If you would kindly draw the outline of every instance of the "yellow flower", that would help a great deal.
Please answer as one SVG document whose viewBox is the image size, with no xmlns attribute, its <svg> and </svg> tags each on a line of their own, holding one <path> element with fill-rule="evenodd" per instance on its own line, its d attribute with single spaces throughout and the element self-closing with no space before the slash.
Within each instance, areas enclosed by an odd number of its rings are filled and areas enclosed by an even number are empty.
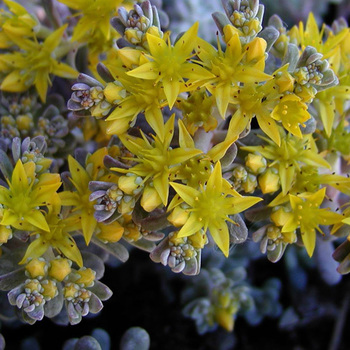
<svg viewBox="0 0 350 350">
<path fill-rule="evenodd" d="M 79 12 L 78 15 L 82 15 L 77 24 L 75 25 L 72 40 L 75 41 L 84 41 L 93 38 L 99 34 L 99 32 L 103 34 L 104 38 L 108 40 L 111 34 L 111 28 L 110 21 L 113 15 L 116 15 L 117 7 L 123 1 L 119 0 L 107 0 L 109 1 L 101 0 L 58 0 L 58 1 Z"/>
<path fill-rule="evenodd" d="M 0 90 L 11 92 L 22 92 L 28 90 L 30 86 L 34 85 L 42 101 L 45 102 L 48 85 L 51 83 L 49 75 L 51 74 L 70 79 L 77 78 L 78 72 L 74 69 L 65 63 L 58 61 L 59 57 L 55 56 L 55 50 L 60 43 L 63 34 L 65 30 L 66 26 L 62 26 L 47 37 L 43 43 L 40 43 L 36 40 L 23 39 L 19 40 L 16 38 L 11 39 L 20 47 L 21 51 L 3 54 L 0 55 L 0 63 L 6 64 L 8 68 L 6 72 L 7 74 L 0 86 Z"/>
<path fill-rule="evenodd" d="M 306 23 L 306 27 L 304 29 L 304 25 L 301 21 L 299 24 L 299 27 L 295 26 L 288 32 L 292 43 L 299 45 L 303 50 L 308 46 L 312 46 L 319 52 L 323 54 L 325 59 L 330 57 L 333 53 L 333 50 L 342 42 L 349 32 L 349 28 L 345 28 L 335 35 L 331 32 L 329 33 L 326 41 L 324 43 L 323 38 L 325 30 L 325 26 L 324 24 L 321 30 L 318 29 L 318 25 L 312 12 L 310 12 L 309 16 Z"/>
<path fill-rule="evenodd" d="M 196 52 L 202 63 L 214 76 L 205 85 L 209 92 L 215 96 L 218 109 L 222 118 L 224 118 L 226 113 L 227 108 L 230 101 L 230 97 L 235 87 L 239 86 L 239 83 L 253 83 L 265 81 L 273 78 L 269 75 L 264 73 L 265 61 L 265 56 L 266 42 L 260 38 L 256 38 L 250 43 L 242 47 L 239 35 L 236 32 L 230 35 L 225 52 L 223 52 L 218 41 L 218 51 L 204 40 L 197 38 Z M 225 33 L 228 33 L 229 25 L 224 28 Z"/>
<path fill-rule="evenodd" d="M 260 136 L 268 144 L 261 146 L 253 146 L 241 147 L 241 149 L 251 152 L 258 152 L 267 159 L 272 161 L 268 166 L 271 167 L 276 167 L 278 171 L 281 183 L 283 196 L 285 196 L 290 189 L 297 173 L 302 163 L 315 167 L 322 167 L 330 169 L 330 166 L 326 160 L 319 154 L 318 154 L 314 139 L 311 135 L 305 135 L 301 140 L 290 134 L 286 134 L 284 130 L 280 127 L 281 137 L 281 143 L 280 147 L 264 136 Z"/>
<path fill-rule="evenodd" d="M 306 192 L 296 196 L 289 194 L 289 198 L 293 214 L 287 221 L 282 228 L 282 232 L 291 232 L 299 227 L 304 245 L 307 252 L 310 257 L 312 256 L 316 242 L 316 228 L 321 234 L 322 232 L 318 226 L 321 225 L 329 225 L 337 223 L 341 221 L 343 217 L 341 214 L 334 213 L 327 209 L 321 209 L 319 208 L 323 201 L 325 194 L 326 188 L 323 188 L 315 193 L 308 193 Z"/>
<path fill-rule="evenodd" d="M 176 165 L 185 161 L 203 152 L 193 147 L 192 149 L 187 147 L 182 143 L 179 148 L 172 149 L 170 146 L 174 133 L 174 124 L 175 114 L 165 123 L 165 138 L 163 142 L 158 136 L 154 136 L 154 142 L 150 143 L 142 133 L 143 138 L 138 138 L 130 136 L 120 136 L 121 140 L 126 148 L 137 157 L 132 159 L 138 164 L 129 169 L 111 168 L 113 170 L 123 173 L 128 173 L 141 176 L 146 184 L 141 202 L 148 205 L 144 205 L 145 210 L 150 211 L 162 203 L 167 206 L 169 190 L 169 177 L 172 172 L 172 168 Z"/>
<path fill-rule="evenodd" d="M 221 166 L 220 162 L 217 162 L 212 173 L 209 178 L 206 186 L 200 186 L 200 191 L 188 186 L 172 182 L 170 184 L 181 198 L 185 202 L 191 207 L 187 210 L 190 214 L 187 221 L 178 233 L 178 237 L 186 237 L 194 234 L 203 228 L 205 233 L 208 229 L 215 242 L 227 258 L 229 251 L 229 233 L 226 221 L 233 222 L 228 215 L 233 215 L 242 212 L 263 199 L 256 197 L 244 197 L 239 195 L 226 180 L 222 178 Z M 172 209 L 172 202 L 168 208 Z"/>
<path fill-rule="evenodd" d="M 74 240 L 69 233 L 78 230 L 80 227 L 80 223 L 78 219 L 74 217 L 70 217 L 63 219 L 61 215 L 61 202 L 58 195 L 56 194 L 49 206 L 49 210 L 45 217 L 49 230 L 43 230 L 39 229 L 34 231 L 31 235 L 35 234 L 39 235 L 28 247 L 24 257 L 20 262 L 20 264 L 24 264 L 28 258 L 37 258 L 41 256 L 51 247 L 57 250 L 58 253 L 63 255 L 75 262 L 81 267 L 83 264 L 82 256 Z"/>
<path fill-rule="evenodd" d="M 189 87 L 194 84 L 214 77 L 214 75 L 199 65 L 188 61 L 193 55 L 193 51 L 196 44 L 197 37 L 198 23 L 196 23 L 172 46 L 168 36 L 168 42 L 163 38 L 147 33 L 147 42 L 149 46 L 150 55 L 145 54 L 150 61 L 141 65 L 126 74 L 135 77 L 153 81 L 154 83 L 161 82 L 164 88 L 164 92 L 170 108 L 172 108 L 183 86 Z"/>
<path fill-rule="evenodd" d="M 0 11 L 0 48 L 3 49 L 10 48 L 13 44 L 12 38 L 15 38 L 17 42 L 24 39 L 22 38 L 32 37 L 33 35 L 35 26 L 38 24 L 37 20 L 30 14 L 27 11 L 24 7 L 17 3 L 13 1 L 8 0 L 4 0 L 4 3 L 9 7 L 9 12 L 3 11 L 5 10 Z"/>
<path fill-rule="evenodd" d="M 62 205 L 67 206 L 73 206 L 71 219 L 77 218 L 81 226 L 78 228 L 82 230 L 86 244 L 90 244 L 89 243 L 93 234 L 96 230 L 103 231 L 99 227 L 94 215 L 95 210 L 94 205 L 97 201 L 90 201 L 89 198 L 92 192 L 89 189 L 89 182 L 97 180 L 104 181 L 117 182 L 118 177 L 108 173 L 103 164 L 103 159 L 108 153 L 106 148 L 101 148 L 91 155 L 88 156 L 86 160 L 85 168 L 76 160 L 71 156 L 68 157 L 69 170 L 71 174 L 70 181 L 77 191 L 64 191 L 58 194 L 62 201 Z"/>
<path fill-rule="evenodd" d="M 22 164 L 21 160 L 18 160 L 12 174 L 11 180 L 7 179 L 9 189 L 0 185 L 0 202 L 4 207 L 2 219 L 0 225 L 10 225 L 21 230 L 32 230 L 33 226 L 47 232 L 50 230 L 44 215 L 39 207 L 48 205 L 61 184 L 59 174 L 53 174 L 45 173 L 36 178 L 35 175 L 35 163 L 33 162 Z"/>
<path fill-rule="evenodd" d="M 271 113 L 271 117 L 277 121 L 281 121 L 284 128 L 291 133 L 297 137 L 302 138 L 302 134 L 300 130 L 299 125 L 301 125 L 311 117 L 307 110 L 308 107 L 305 103 L 301 102 L 301 98 L 293 94 L 290 94 L 283 97 L 278 104 Z"/>
</svg>

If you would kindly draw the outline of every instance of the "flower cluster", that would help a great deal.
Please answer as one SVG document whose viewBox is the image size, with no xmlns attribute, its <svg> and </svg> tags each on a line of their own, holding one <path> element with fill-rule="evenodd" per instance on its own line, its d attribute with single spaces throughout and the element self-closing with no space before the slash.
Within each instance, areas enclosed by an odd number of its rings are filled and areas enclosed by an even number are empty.
<svg viewBox="0 0 350 350">
<path fill-rule="evenodd" d="M 153 261 L 170 267 L 173 272 L 192 276 L 200 273 L 202 256 L 217 247 L 228 258 L 232 244 L 243 243 L 248 237 L 247 221 L 253 222 L 252 240 L 259 243 L 260 250 L 272 263 L 280 260 L 289 245 L 303 245 L 311 258 L 319 235 L 329 242 L 345 235 L 350 221 L 350 178 L 345 174 L 349 171 L 350 153 L 349 106 L 350 94 L 350 29 L 344 20 L 335 21 L 332 26 L 319 29 L 313 14 L 303 23 L 288 30 L 277 15 L 270 18 L 267 27 L 263 27 L 264 6 L 257 0 L 223 0 L 225 14 L 216 12 L 213 16 L 218 29 L 216 45 L 198 36 L 198 21 L 174 40 L 166 25 L 165 13 L 148 1 L 121 8 L 122 1 L 59 0 L 60 10 L 51 6 L 46 15 L 31 12 L 14 1 L 4 0 L 6 6 L 0 13 L 0 290 L 8 291 L 9 303 L 17 308 L 21 319 L 30 323 L 49 317 L 65 317 L 73 325 L 90 312 L 97 313 L 112 293 L 100 281 L 108 256 L 113 256 L 124 262 L 129 258 L 128 248 L 134 247 L 148 252 Z M 212 283 L 205 298 L 193 300 L 184 312 L 197 321 L 199 332 L 204 332 L 217 323 L 228 331 L 233 329 L 234 316 L 251 301 L 248 290 L 218 269 L 205 271 Z M 340 262 L 339 273 L 350 273 L 350 249 L 348 241 L 337 248 L 333 257 Z M 93 253 L 101 248 L 106 254 L 104 261 Z"/>
</svg>

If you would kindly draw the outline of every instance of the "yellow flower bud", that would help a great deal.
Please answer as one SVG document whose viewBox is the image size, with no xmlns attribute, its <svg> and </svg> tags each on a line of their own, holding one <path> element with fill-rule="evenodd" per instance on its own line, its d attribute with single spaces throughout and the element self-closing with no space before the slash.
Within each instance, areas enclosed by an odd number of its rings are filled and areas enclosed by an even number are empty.
<svg viewBox="0 0 350 350">
<path fill-rule="evenodd" d="M 270 216 L 271 220 L 275 223 L 276 226 L 284 226 L 284 225 L 287 221 L 293 214 L 291 212 L 287 212 L 285 208 L 283 207 L 279 207 L 278 209 L 273 211 L 273 212 Z"/>
<path fill-rule="evenodd" d="M 196 249 L 203 249 L 205 244 L 207 244 L 208 240 L 206 233 L 202 230 L 199 231 L 189 237 L 188 238 L 189 243 Z"/>
<path fill-rule="evenodd" d="M 246 158 L 246 166 L 255 174 L 259 174 L 265 171 L 266 167 L 266 160 L 262 155 L 258 154 L 249 153 Z"/>
<path fill-rule="evenodd" d="M 282 93 L 286 92 L 287 91 L 293 91 L 294 87 L 294 83 L 295 79 L 291 76 L 289 72 L 285 71 L 284 72 L 280 72 L 276 74 L 275 80 L 276 84 L 279 88 L 279 92 Z"/>
<path fill-rule="evenodd" d="M 41 283 L 43 290 L 41 294 L 43 295 L 46 300 L 50 300 L 54 298 L 54 297 L 58 295 L 58 290 L 55 282 L 51 280 L 46 280 Z"/>
<path fill-rule="evenodd" d="M 283 232 L 282 234 L 284 243 L 285 242 L 291 244 L 296 242 L 297 241 L 297 237 L 295 231 L 291 232 Z"/>
<path fill-rule="evenodd" d="M 137 226 L 133 223 L 129 223 L 124 229 L 124 237 L 128 240 L 136 242 L 137 241 L 141 238 L 142 238 L 142 235 L 138 226 Z"/>
<path fill-rule="evenodd" d="M 118 181 L 118 186 L 121 190 L 127 194 L 131 195 L 135 194 L 135 190 L 137 193 L 137 189 L 139 189 L 142 183 L 142 178 L 138 176 L 134 175 L 130 176 L 121 176 Z"/>
<path fill-rule="evenodd" d="M 128 196 L 124 196 L 123 198 L 120 202 L 118 206 L 118 212 L 123 215 L 125 214 L 129 214 L 131 215 L 135 206 L 135 200 L 133 197 L 126 195 Z"/>
<path fill-rule="evenodd" d="M 173 231 L 170 235 L 169 233 L 169 243 L 171 243 L 176 246 L 180 245 L 181 244 L 185 244 L 187 240 L 187 237 L 178 237 L 178 231 L 174 232 Z"/>
<path fill-rule="evenodd" d="M 184 209 L 180 206 L 178 206 L 174 208 L 171 213 L 167 218 L 167 219 L 172 225 L 176 227 L 180 227 L 184 225 L 187 221 L 189 216 L 189 212 Z"/>
<path fill-rule="evenodd" d="M 277 227 L 273 225 L 270 225 L 267 229 L 266 234 L 267 232 L 267 237 L 272 240 L 276 240 L 277 239 L 281 236 L 281 232 L 280 228 Z"/>
<path fill-rule="evenodd" d="M 119 86 L 112 82 L 111 82 L 107 84 L 103 91 L 105 98 L 108 102 L 112 104 L 120 100 L 122 96 L 120 94 L 123 89 L 123 87 Z"/>
<path fill-rule="evenodd" d="M 150 26 L 152 27 L 148 28 L 147 33 L 149 33 L 150 34 L 161 38 L 162 37 L 162 33 L 159 31 L 158 27 L 154 26 Z"/>
<path fill-rule="evenodd" d="M 21 115 L 16 118 L 16 122 L 18 130 L 22 131 L 27 130 L 25 131 L 29 131 L 32 126 L 33 128 L 33 121 L 31 116 L 27 115 Z"/>
<path fill-rule="evenodd" d="M 47 265 L 44 259 L 40 258 L 34 258 L 27 264 L 25 268 L 31 278 L 38 278 L 42 277 L 46 274 L 47 266 Z"/>
<path fill-rule="evenodd" d="M 80 289 L 78 285 L 74 283 L 67 283 L 63 290 L 63 295 L 65 299 L 70 300 L 77 297 Z"/>
<path fill-rule="evenodd" d="M 6 243 L 7 243 L 8 240 L 12 238 L 12 232 L 11 228 L 9 228 L 3 225 L 1 225 L 0 228 L 0 245 Z"/>
<path fill-rule="evenodd" d="M 127 28 L 129 29 L 126 29 L 124 34 L 127 41 L 135 45 L 141 43 L 143 35 L 144 35 L 141 31 L 136 29 L 131 28 Z"/>
<path fill-rule="evenodd" d="M 234 319 L 232 314 L 228 311 L 224 309 L 220 308 L 216 308 L 215 310 L 215 314 L 214 314 L 216 322 L 227 331 L 230 332 L 233 330 L 234 326 Z"/>
<path fill-rule="evenodd" d="M 49 276 L 60 282 L 64 280 L 71 272 L 71 261 L 67 259 L 63 258 L 58 258 L 50 261 L 50 267 L 48 273 Z"/>
<path fill-rule="evenodd" d="M 31 279 L 33 280 L 27 280 L 24 286 L 24 289 L 26 293 L 31 293 L 36 292 L 41 293 L 42 289 L 41 283 L 36 279 Z"/>
<path fill-rule="evenodd" d="M 256 176 L 251 174 L 249 174 L 245 180 L 245 181 L 242 182 L 241 186 L 246 193 L 252 193 L 255 191 L 257 184 Z"/>
<path fill-rule="evenodd" d="M 146 186 L 143 192 L 143 194 L 141 200 L 141 205 L 144 210 L 148 212 L 150 212 L 157 208 L 161 203 L 162 205 L 162 201 L 160 197 L 154 187 L 148 186 Z"/>
<path fill-rule="evenodd" d="M 269 168 L 261 175 L 258 177 L 259 186 L 263 194 L 270 193 L 272 193 L 276 191 L 280 188 L 280 182 L 279 177 L 277 173 L 277 170 L 273 168 Z"/>
<path fill-rule="evenodd" d="M 84 267 L 82 268 L 76 272 L 76 275 L 78 275 L 78 279 L 74 282 L 79 285 L 83 285 L 84 287 L 88 287 L 93 285 L 94 279 L 95 281 L 96 272 L 90 268 L 86 268 Z"/>
</svg>

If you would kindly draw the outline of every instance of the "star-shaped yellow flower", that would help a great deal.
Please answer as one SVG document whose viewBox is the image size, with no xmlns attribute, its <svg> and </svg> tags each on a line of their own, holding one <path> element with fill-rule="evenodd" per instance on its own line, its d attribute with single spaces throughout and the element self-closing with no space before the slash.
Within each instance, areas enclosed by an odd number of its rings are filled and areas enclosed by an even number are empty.
<svg viewBox="0 0 350 350">
<path fill-rule="evenodd" d="M 200 191 L 188 186 L 173 182 L 170 182 L 170 184 L 181 198 L 185 202 L 191 207 L 186 210 L 190 213 L 188 219 L 179 232 L 177 237 L 186 237 L 194 234 L 203 228 L 205 233 L 209 229 L 211 235 L 218 246 L 227 258 L 229 251 L 229 233 L 226 221 L 233 222 L 229 216 L 242 212 L 263 199 L 256 197 L 246 197 L 240 196 L 222 176 L 221 166 L 220 162 L 217 162 L 211 175 L 210 176 L 206 185 L 200 185 Z"/>
<path fill-rule="evenodd" d="M 301 236 L 306 250 L 309 256 L 312 257 L 316 242 L 316 230 L 322 233 L 318 225 L 331 225 L 340 222 L 343 218 L 343 216 L 324 208 L 320 209 L 320 205 L 322 204 L 325 194 L 327 188 L 323 188 L 315 193 L 303 193 L 299 195 L 289 195 L 290 202 L 293 213 L 282 228 L 282 232 L 291 232 L 300 227 Z"/>
</svg>

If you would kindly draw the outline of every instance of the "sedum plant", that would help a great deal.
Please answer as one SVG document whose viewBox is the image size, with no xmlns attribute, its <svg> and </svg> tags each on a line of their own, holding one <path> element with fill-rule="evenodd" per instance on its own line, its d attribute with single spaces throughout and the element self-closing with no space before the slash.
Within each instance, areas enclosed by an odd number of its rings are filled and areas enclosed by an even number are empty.
<svg viewBox="0 0 350 350">
<path fill-rule="evenodd" d="M 184 290 L 184 314 L 195 321 L 199 334 L 211 331 L 219 325 L 228 331 L 233 330 L 237 315 L 241 314 L 252 324 L 260 322 L 264 316 L 278 317 L 281 313 L 278 297 L 281 286 L 277 279 L 266 280 L 262 288 L 255 287 L 247 267 L 258 255 L 247 250 L 239 260 L 232 245 L 252 244 L 273 263 L 279 261 L 292 245 L 305 250 L 310 258 L 316 250 L 319 264 L 328 264 L 332 250 L 341 275 L 349 272 L 350 179 L 348 175 L 350 156 L 349 108 L 350 92 L 350 29 L 344 19 L 338 19 L 330 26 L 319 27 L 312 12 L 306 20 L 288 29 L 276 14 L 264 23 L 264 5 L 257 0 L 222 0 L 222 12 L 212 13 L 217 33 L 201 38 L 201 23 L 192 23 L 175 38 L 166 29 L 169 19 L 160 1 L 50 1 L 27 8 L 15 1 L 5 0 L 0 11 L 0 289 L 15 318 L 31 324 L 48 317 L 58 324 L 77 324 L 90 313 L 98 313 L 113 293 L 101 280 L 112 256 L 126 263 L 133 248 L 147 252 L 153 262 L 168 266 L 172 272 L 190 276 Z M 123 340 L 124 348 L 129 349 L 142 336 L 136 331 Z M 66 348 L 77 348 L 85 342 L 95 342 L 94 337 L 67 343 Z M 212 262 L 215 246 L 226 259 L 228 263 Z M 7 311 L 0 310 L 0 317 L 5 318 Z M 324 276 L 330 282 L 338 279 Z M 150 347 L 146 338 L 144 348 Z"/>
</svg>

